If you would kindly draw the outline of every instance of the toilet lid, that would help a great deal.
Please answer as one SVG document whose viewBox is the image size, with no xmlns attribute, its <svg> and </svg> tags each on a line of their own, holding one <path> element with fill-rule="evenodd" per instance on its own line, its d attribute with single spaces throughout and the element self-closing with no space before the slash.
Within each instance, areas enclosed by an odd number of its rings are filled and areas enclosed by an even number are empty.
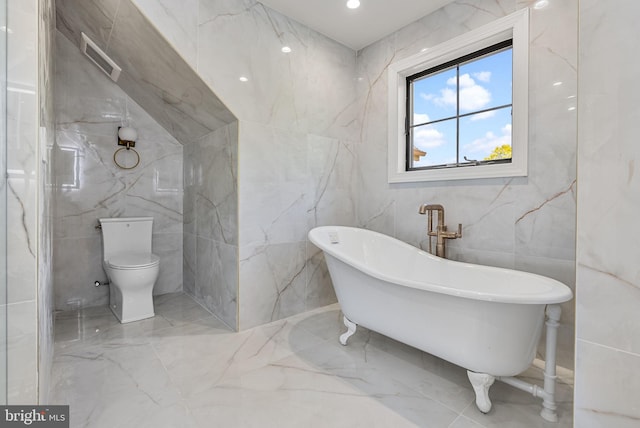
<svg viewBox="0 0 640 428">
<path fill-rule="evenodd" d="M 151 267 L 158 264 L 160 260 L 158 256 L 152 253 L 123 252 L 111 257 L 108 262 L 110 266 L 116 269 L 135 269 Z"/>
</svg>

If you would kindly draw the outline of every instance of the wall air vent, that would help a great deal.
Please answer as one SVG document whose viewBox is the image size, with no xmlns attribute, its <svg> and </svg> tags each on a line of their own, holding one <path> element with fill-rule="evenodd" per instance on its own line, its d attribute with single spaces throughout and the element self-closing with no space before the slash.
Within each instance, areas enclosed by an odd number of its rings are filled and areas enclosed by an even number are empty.
<svg viewBox="0 0 640 428">
<path fill-rule="evenodd" d="M 115 82 L 117 81 L 122 69 L 98 47 L 96 43 L 91 40 L 85 33 L 81 32 L 81 42 L 80 47 L 82 52 L 107 75 Z"/>
</svg>

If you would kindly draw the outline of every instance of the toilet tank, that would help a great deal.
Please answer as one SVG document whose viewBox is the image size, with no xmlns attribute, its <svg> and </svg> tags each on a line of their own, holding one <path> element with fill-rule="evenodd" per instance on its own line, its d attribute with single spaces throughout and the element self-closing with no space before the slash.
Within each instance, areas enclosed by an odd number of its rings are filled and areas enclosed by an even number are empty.
<svg viewBox="0 0 640 428">
<path fill-rule="evenodd" d="M 99 220 L 102 230 L 103 256 L 104 260 L 108 260 L 113 254 L 124 252 L 136 252 L 151 253 L 152 249 L 152 231 L 153 217 L 131 217 L 127 218 L 100 218 Z"/>
</svg>

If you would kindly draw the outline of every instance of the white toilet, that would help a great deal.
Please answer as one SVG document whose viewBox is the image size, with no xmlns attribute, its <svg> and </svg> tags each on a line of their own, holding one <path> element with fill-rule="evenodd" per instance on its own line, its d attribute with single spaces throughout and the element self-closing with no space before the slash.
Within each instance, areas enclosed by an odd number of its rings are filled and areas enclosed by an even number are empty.
<svg viewBox="0 0 640 428">
<path fill-rule="evenodd" d="M 159 257 L 152 253 L 152 217 L 134 217 L 130 218 L 103 218 L 99 219 L 102 231 L 103 251 L 103 267 L 109 279 L 110 285 L 110 308 L 121 323 L 127 323 L 153 317 L 154 312 L 152 292 L 159 273 Z"/>
</svg>

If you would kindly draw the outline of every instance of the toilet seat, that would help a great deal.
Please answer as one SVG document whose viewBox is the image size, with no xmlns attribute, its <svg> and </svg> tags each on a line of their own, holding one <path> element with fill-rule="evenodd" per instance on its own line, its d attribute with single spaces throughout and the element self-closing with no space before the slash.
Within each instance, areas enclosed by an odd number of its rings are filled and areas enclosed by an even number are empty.
<svg viewBox="0 0 640 428">
<path fill-rule="evenodd" d="M 152 253 L 124 252 L 109 258 L 108 263 L 110 268 L 122 270 L 129 270 L 149 268 L 159 265 L 160 258 L 156 255 Z"/>
</svg>

